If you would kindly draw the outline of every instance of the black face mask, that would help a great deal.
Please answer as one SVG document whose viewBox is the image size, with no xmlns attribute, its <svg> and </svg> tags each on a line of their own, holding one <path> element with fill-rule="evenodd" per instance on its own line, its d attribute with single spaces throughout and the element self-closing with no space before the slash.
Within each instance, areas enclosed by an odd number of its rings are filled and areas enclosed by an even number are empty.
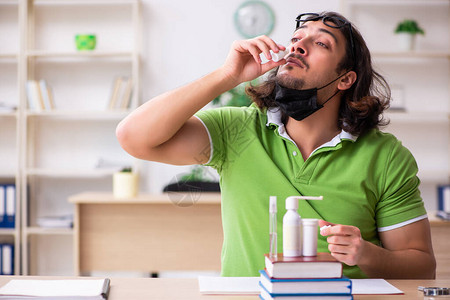
<svg viewBox="0 0 450 300">
<path fill-rule="evenodd" d="M 280 108 L 282 112 L 298 121 L 300 121 L 304 119 L 320 109 L 323 108 L 323 105 L 336 95 L 339 91 L 337 91 L 322 104 L 317 104 L 317 91 L 326 87 L 340 78 L 346 74 L 346 72 L 329 83 L 319 88 L 315 88 L 303 90 L 292 89 L 284 87 L 276 83 L 275 90 L 275 101 Z"/>
</svg>

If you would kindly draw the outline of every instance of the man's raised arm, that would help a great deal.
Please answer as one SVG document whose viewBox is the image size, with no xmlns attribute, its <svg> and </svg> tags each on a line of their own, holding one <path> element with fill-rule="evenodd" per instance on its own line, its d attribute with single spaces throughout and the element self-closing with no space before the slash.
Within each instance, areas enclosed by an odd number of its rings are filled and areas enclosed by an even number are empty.
<svg viewBox="0 0 450 300">
<path fill-rule="evenodd" d="M 262 52 L 269 56 L 269 49 L 275 52 L 286 49 L 266 36 L 262 36 L 249 40 L 235 41 L 223 66 L 207 75 L 189 84 L 158 96 L 145 103 L 120 122 L 116 130 L 116 134 L 120 144 L 127 152 L 137 158 L 179 165 L 205 163 L 208 159 L 207 155 L 199 162 L 199 155 L 209 143 L 207 132 L 199 120 L 192 116 L 198 111 L 216 97 L 243 82 L 255 79 L 276 66 L 283 64 L 285 60 L 275 62 L 271 61 L 261 66 L 259 54 Z"/>
</svg>

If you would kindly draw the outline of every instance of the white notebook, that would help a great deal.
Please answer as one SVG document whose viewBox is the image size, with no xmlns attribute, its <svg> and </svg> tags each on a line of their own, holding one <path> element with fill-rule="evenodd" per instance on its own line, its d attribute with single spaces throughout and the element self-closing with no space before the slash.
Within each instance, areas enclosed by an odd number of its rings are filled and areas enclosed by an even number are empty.
<svg viewBox="0 0 450 300">
<path fill-rule="evenodd" d="M 43 280 L 13 279 L 0 288 L 0 299 L 4 300 L 15 299 L 28 299 L 51 300 L 74 300 L 78 299 L 83 300 L 100 300 L 107 299 L 109 293 L 110 279 L 91 279 L 49 280 Z"/>
</svg>

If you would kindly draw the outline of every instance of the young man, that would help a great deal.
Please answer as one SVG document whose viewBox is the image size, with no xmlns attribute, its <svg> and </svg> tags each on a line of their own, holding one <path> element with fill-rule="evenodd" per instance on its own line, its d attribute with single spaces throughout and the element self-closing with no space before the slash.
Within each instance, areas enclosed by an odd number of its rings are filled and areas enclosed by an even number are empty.
<svg viewBox="0 0 450 300">
<path fill-rule="evenodd" d="M 285 197 L 294 195 L 325 196 L 323 201 L 299 201 L 299 212 L 302 217 L 322 219 L 320 225 L 334 225 L 322 231 L 318 246 L 318 252 L 330 251 L 344 266 L 344 274 L 350 277 L 415 278 L 433 278 L 435 273 L 435 261 L 431 243 L 429 224 L 418 187 L 417 167 L 413 157 L 394 136 L 379 132 L 380 116 L 389 103 L 389 90 L 382 77 L 372 70 L 370 54 L 361 35 L 346 19 L 335 13 L 303 14 L 298 17 L 295 31 L 288 49 L 289 55 L 281 61 L 261 64 L 260 52 L 270 58 L 270 50 L 277 52 L 286 48 L 265 36 L 234 42 L 223 66 L 202 78 L 176 90 L 161 95 L 144 104 L 120 123 L 117 129 L 117 136 L 124 149 L 137 158 L 173 164 L 205 164 L 216 168 L 221 176 L 222 212 L 224 239 L 222 254 L 222 276 L 258 276 L 258 271 L 264 267 L 263 254 L 268 252 L 268 217 L 269 195 L 278 196 L 279 226 L 280 231 Z M 217 96 L 241 83 L 255 79 L 273 68 L 277 68 L 262 85 L 247 88 L 255 104 L 247 108 L 226 108 L 198 111 Z M 374 92 L 385 87 L 385 95 Z"/>
</svg>

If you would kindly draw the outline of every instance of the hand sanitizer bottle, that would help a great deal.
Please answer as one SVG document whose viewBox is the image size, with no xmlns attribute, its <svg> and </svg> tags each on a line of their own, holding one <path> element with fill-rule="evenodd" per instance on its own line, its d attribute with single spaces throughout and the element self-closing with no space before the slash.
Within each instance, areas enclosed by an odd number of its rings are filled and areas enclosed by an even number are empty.
<svg viewBox="0 0 450 300">
<path fill-rule="evenodd" d="M 299 199 L 295 196 L 286 198 L 286 207 L 287 211 L 283 218 L 283 256 L 290 257 L 297 257 L 302 255 L 301 218 L 297 212 Z"/>
</svg>

